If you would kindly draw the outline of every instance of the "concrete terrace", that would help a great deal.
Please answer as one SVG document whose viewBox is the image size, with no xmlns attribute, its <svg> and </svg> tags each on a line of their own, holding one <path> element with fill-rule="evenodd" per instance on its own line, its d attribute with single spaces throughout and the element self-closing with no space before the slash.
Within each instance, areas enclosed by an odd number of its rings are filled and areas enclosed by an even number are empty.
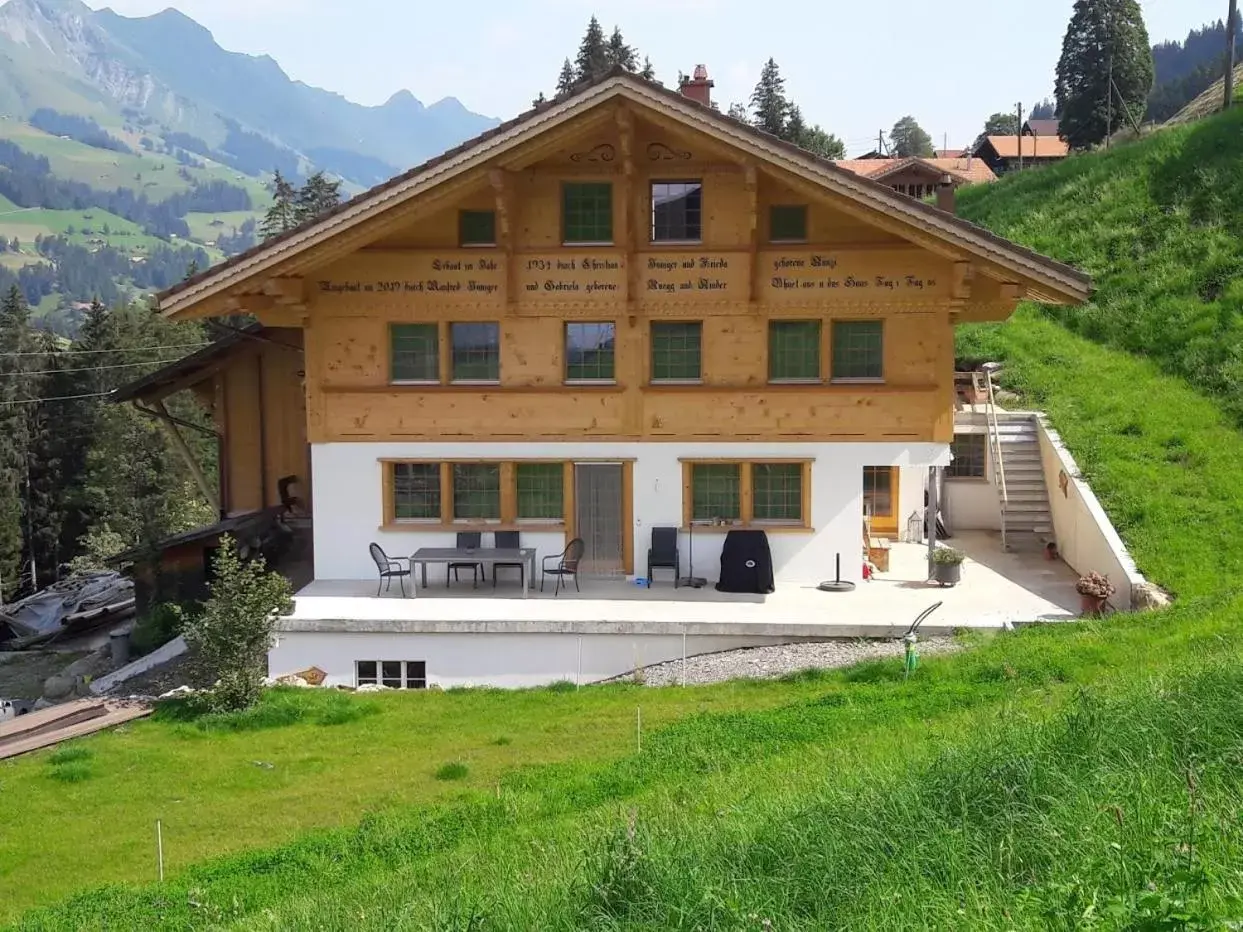
<svg viewBox="0 0 1243 932">
<path fill-rule="evenodd" d="M 1079 598 L 1075 590 L 1076 574 L 1061 562 L 1048 562 L 1041 553 L 1003 553 L 997 534 L 963 531 L 950 542 L 968 555 L 959 586 L 943 589 L 926 582 L 926 546 L 894 543 L 890 571 L 844 595 L 820 592 L 813 581 L 794 583 L 778 581 L 777 591 L 767 596 L 720 593 L 711 587 L 674 589 L 666 572 L 650 590 L 619 579 L 580 579 L 582 593 L 564 590 L 554 599 L 551 577 L 543 594 L 536 585 L 526 600 L 513 573 L 506 574 L 494 591 L 491 580 L 475 589 L 466 580 L 446 589 L 442 575 L 432 575 L 429 588 L 403 600 L 394 583 L 392 592 L 376 597 L 376 580 L 316 580 L 297 594 L 295 612 L 279 626 L 285 631 L 325 632 L 651 634 L 737 635 L 791 638 L 890 637 L 901 633 L 922 610 L 939 601 L 944 603 L 922 627 L 926 634 L 947 633 L 957 628 L 993 629 L 1031 621 L 1070 621 L 1079 615 Z"/>
</svg>

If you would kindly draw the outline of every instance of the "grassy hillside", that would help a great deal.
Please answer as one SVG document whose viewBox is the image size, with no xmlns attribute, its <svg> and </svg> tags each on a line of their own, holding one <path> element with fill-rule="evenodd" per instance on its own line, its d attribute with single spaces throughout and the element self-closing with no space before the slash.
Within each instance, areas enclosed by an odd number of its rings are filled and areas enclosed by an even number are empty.
<svg viewBox="0 0 1243 932">
<path fill-rule="evenodd" d="M 482 692 L 356 697 L 275 694 L 249 723 L 152 721 L 0 766 L 9 832 L 0 837 L 0 917 L 59 896 L 83 878 L 68 852 L 82 851 L 86 821 L 110 827 L 92 838 L 92 881 L 152 876 L 151 822 L 161 817 L 175 870 L 166 883 L 93 890 L 20 917 L 18 928 L 690 929 L 1225 929 L 1243 921 L 1243 829 L 1237 809 L 1243 794 L 1243 677 L 1237 633 L 1243 606 L 1243 437 L 1218 403 L 1153 362 L 1086 339 L 1032 308 L 1005 325 L 965 329 L 961 350 L 1005 361 L 1007 384 L 1050 413 L 1146 573 L 1180 597 L 1171 611 L 1000 634 L 961 654 L 929 660 L 905 683 L 897 659 L 778 683 L 651 691 L 619 686 L 584 691 Z M 1038 229 L 1064 258 L 1076 249 L 1105 266 L 1074 226 L 1086 216 L 1077 206 L 1050 200 Z M 1042 172 L 1003 181 L 986 195 L 999 217 L 1020 217 Z M 1134 279 L 1104 267 L 1098 304 L 1083 317 L 1121 312 Z M 631 729 L 637 706 L 650 727 L 637 754 Z M 1160 242 L 1174 246 L 1202 231 L 1170 227 Z M 187 861 L 256 844 L 263 848 L 184 866 Z M 1148 163 L 1141 173 L 1185 174 L 1180 165 Z M 1190 280 L 1208 254 L 1181 254 Z M 1072 169 L 1104 183 L 1088 156 Z M 1067 183 L 1064 197 L 1082 200 L 1086 188 Z M 1175 263 L 1155 254 L 1149 266 L 1170 270 Z"/>
<path fill-rule="evenodd" d="M 1224 97 L 1224 80 L 1219 80 L 1167 121 L 1167 125 L 1177 125 L 1197 121 L 1216 113 L 1221 108 Z M 1243 64 L 1239 64 L 1233 74 L 1234 85 L 1236 90 L 1236 102 L 1243 91 Z"/>
<path fill-rule="evenodd" d="M 965 189 L 960 202 L 963 215 L 1009 237 L 1092 272 L 1100 293 L 1088 307 L 1053 311 L 1052 317 L 1091 339 L 1149 357 L 1168 372 L 1184 377 L 1216 398 L 1231 416 L 1243 422 L 1243 146 L 1243 107 L 1234 112 L 1165 131 L 1107 153 L 1073 157 L 1064 163 L 1007 180 L 1006 184 Z"/>
</svg>

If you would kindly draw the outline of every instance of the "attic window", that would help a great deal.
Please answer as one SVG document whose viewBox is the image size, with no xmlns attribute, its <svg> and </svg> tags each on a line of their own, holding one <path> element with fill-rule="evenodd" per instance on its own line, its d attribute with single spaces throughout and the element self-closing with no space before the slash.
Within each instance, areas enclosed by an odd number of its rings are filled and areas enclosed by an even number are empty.
<svg viewBox="0 0 1243 932">
<path fill-rule="evenodd" d="M 799 243 L 807 241 L 807 205 L 774 205 L 770 207 L 769 220 L 769 240 L 774 243 Z"/>
<path fill-rule="evenodd" d="M 652 223 L 651 242 L 700 242 L 702 238 L 702 181 L 662 181 L 651 183 Z"/>
<path fill-rule="evenodd" d="M 495 212 L 490 210 L 462 210 L 459 214 L 459 238 L 461 246 L 496 246 L 496 233 Z"/>
</svg>

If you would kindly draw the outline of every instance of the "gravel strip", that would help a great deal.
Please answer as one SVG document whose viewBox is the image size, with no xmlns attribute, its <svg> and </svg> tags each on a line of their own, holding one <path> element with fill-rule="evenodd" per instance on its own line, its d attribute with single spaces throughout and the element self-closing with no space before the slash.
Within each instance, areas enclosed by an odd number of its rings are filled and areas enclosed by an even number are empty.
<svg viewBox="0 0 1243 932">
<path fill-rule="evenodd" d="M 701 685 L 741 678 L 764 679 L 776 678 L 802 670 L 840 668 L 866 660 L 903 657 L 904 649 L 901 641 L 844 639 L 821 642 L 747 648 L 691 657 L 685 661 L 685 681 L 687 685 Z M 648 686 L 680 685 L 683 681 L 683 665 L 681 659 L 642 668 L 641 677 Z M 963 644 L 950 637 L 931 637 L 920 641 L 918 647 L 920 657 L 962 650 Z M 636 674 L 628 673 L 610 681 L 633 680 Z"/>
</svg>

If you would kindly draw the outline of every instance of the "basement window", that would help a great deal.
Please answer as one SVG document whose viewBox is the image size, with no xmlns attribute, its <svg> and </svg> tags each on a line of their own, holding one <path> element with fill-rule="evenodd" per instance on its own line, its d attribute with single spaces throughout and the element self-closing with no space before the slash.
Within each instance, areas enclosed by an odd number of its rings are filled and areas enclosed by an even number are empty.
<svg viewBox="0 0 1243 932">
<path fill-rule="evenodd" d="M 426 661 L 360 660 L 356 662 L 356 686 L 379 685 L 394 689 L 426 689 Z"/>
<path fill-rule="evenodd" d="M 952 460 L 946 470 L 946 476 L 950 478 L 971 479 L 986 479 L 986 436 L 982 434 L 955 434 L 951 446 Z"/>
</svg>

